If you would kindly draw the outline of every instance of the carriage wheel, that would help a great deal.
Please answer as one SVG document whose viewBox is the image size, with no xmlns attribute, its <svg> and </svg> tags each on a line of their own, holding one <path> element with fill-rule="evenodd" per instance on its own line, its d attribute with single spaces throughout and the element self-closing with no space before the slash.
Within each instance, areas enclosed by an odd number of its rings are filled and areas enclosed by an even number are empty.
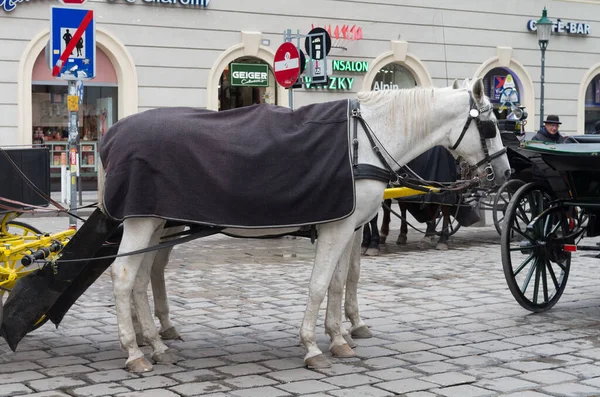
<svg viewBox="0 0 600 397">
<path fill-rule="evenodd" d="M 449 217 L 448 232 L 448 236 L 452 236 L 460 229 L 460 225 L 456 218 L 457 211 L 452 205 L 449 209 Z M 443 217 L 442 206 L 440 205 L 435 222 L 435 230 L 438 230 L 438 226 L 443 226 Z M 436 235 L 441 236 L 442 231 L 440 228 L 440 232 L 436 232 Z"/>
<path fill-rule="evenodd" d="M 499 188 L 494 197 L 492 208 L 492 213 L 494 225 L 499 235 L 502 235 L 502 226 L 508 205 L 513 195 L 519 188 L 525 184 L 523 180 L 513 179 L 515 180 L 510 180 L 505 183 Z"/>
<path fill-rule="evenodd" d="M 26 237 L 43 234 L 40 230 L 28 224 L 23 222 L 14 221 L 10 221 L 2 225 L 2 235 L 10 238 L 11 236 Z"/>
<path fill-rule="evenodd" d="M 541 217 L 535 224 L 528 226 L 534 218 L 541 214 L 543 210 L 549 208 L 554 196 L 550 189 L 538 183 L 530 183 L 523 186 L 515 192 L 507 208 L 501 236 L 501 250 L 504 273 L 509 289 L 516 300 L 522 307 L 533 312 L 541 312 L 550 309 L 560 298 L 566 285 L 570 268 L 571 254 L 564 251 L 562 244 L 556 244 L 554 240 L 570 233 L 566 207 L 556 207 L 556 210 Z"/>
</svg>

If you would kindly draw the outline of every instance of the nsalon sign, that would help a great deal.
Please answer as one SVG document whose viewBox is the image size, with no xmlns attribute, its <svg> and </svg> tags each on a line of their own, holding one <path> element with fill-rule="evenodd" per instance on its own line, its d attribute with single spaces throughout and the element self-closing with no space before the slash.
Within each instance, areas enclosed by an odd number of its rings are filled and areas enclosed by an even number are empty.
<svg viewBox="0 0 600 397">
<path fill-rule="evenodd" d="M 576 35 L 589 35 L 591 31 L 590 25 L 587 23 L 569 22 L 563 23 L 561 19 L 557 19 L 553 24 L 553 33 L 566 33 Z M 532 32 L 537 30 L 537 20 L 529 20 L 527 24 L 527 29 Z"/>
</svg>

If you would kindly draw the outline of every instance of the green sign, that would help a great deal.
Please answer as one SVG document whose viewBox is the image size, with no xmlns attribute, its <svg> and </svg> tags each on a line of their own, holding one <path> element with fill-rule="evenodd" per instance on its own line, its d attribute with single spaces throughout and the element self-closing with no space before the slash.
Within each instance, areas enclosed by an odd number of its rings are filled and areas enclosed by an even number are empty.
<svg viewBox="0 0 600 397">
<path fill-rule="evenodd" d="M 265 64 L 230 63 L 231 84 L 233 86 L 269 87 L 269 67 Z"/>
</svg>

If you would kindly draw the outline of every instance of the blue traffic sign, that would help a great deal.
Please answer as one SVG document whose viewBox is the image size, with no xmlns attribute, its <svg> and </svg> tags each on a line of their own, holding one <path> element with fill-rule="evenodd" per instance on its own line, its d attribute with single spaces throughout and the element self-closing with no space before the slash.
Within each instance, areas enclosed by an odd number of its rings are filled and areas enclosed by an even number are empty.
<svg viewBox="0 0 600 397">
<path fill-rule="evenodd" d="M 82 80 L 93 79 L 96 74 L 96 59 L 95 22 L 92 10 L 58 7 L 51 7 L 50 53 L 51 57 L 51 71 L 54 77 L 71 80 Z"/>
</svg>

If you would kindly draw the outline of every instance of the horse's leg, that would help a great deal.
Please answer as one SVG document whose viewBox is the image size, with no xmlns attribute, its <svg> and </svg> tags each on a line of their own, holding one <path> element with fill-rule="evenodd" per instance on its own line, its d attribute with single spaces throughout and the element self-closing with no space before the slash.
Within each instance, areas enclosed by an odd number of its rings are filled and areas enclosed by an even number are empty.
<svg viewBox="0 0 600 397">
<path fill-rule="evenodd" d="M 419 247 L 422 249 L 427 249 L 432 247 L 434 243 L 434 241 L 433 241 L 436 236 L 435 227 L 435 220 L 431 220 L 426 222 L 426 231 L 425 235 L 421 241 L 420 240 Z"/>
<path fill-rule="evenodd" d="M 378 256 L 380 251 L 379 248 L 379 241 L 380 241 L 378 229 L 378 214 L 376 214 L 374 218 L 369 222 L 371 233 L 371 239 L 366 252 L 365 251 L 365 255 L 370 256 Z"/>
<path fill-rule="evenodd" d="M 126 363 L 127 368 L 133 372 L 146 372 L 152 370 L 152 366 L 137 345 L 132 317 L 132 293 L 137 274 L 144 256 L 143 254 L 117 258 L 112 265 L 111 271 L 115 300 L 119 336 L 122 347 L 127 350 L 128 356 Z M 124 233 L 119 249 L 119 254 L 134 251 L 148 247 L 152 237 L 158 228 L 162 228 L 164 221 L 153 218 L 137 218 L 135 219 L 125 219 L 124 224 Z"/>
<path fill-rule="evenodd" d="M 361 252 L 362 254 L 366 254 L 366 252 L 370 244 L 372 235 L 369 222 L 363 226 L 362 240 L 361 247 Z"/>
<path fill-rule="evenodd" d="M 403 245 L 407 244 L 407 238 L 408 228 L 406 218 L 407 214 L 407 210 L 406 206 L 399 202 L 398 204 L 400 209 L 401 215 L 401 223 L 400 232 L 397 239 L 396 244 Z"/>
<path fill-rule="evenodd" d="M 358 239 L 359 238 L 355 237 L 350 256 L 348 273 L 346 282 L 345 303 L 345 315 L 351 321 L 350 335 L 355 338 L 369 338 L 373 336 L 367 325 L 362 320 L 359 315 L 358 301 L 357 298 L 358 283 L 360 275 L 360 253 Z M 351 346 L 353 341 L 347 339 L 348 342 Z"/>
<path fill-rule="evenodd" d="M 385 245 L 387 237 L 389 234 L 389 227 L 391 220 L 391 211 L 387 208 L 391 208 L 392 202 L 391 198 L 384 200 L 383 212 L 382 223 L 381 228 L 379 232 L 380 236 L 380 243 Z"/>
<path fill-rule="evenodd" d="M 442 206 L 442 213 L 443 221 L 440 238 L 436 246 L 436 250 L 449 250 L 448 244 L 449 236 L 449 227 L 450 207 L 446 206 Z"/>
<path fill-rule="evenodd" d="M 315 329 L 320 306 L 324 299 L 333 274 L 344 250 L 353 236 L 355 224 L 352 217 L 337 222 L 321 225 L 318 230 L 318 235 L 315 260 L 309 286 L 308 301 L 300 332 L 301 341 L 307 351 L 304 361 L 309 368 L 329 368 L 331 364 L 318 347 L 316 341 Z"/>
<path fill-rule="evenodd" d="M 325 322 L 325 328 L 326 332 L 330 337 L 331 343 L 329 349 L 333 356 L 345 358 L 354 357 L 355 353 L 352 349 L 355 345 L 348 333 L 342 326 L 342 314 L 341 312 L 344 287 L 348 273 L 349 264 L 353 250 L 356 244 L 360 247 L 360 232 L 356 231 L 353 238 L 349 241 L 335 269 L 329 286 L 328 293 L 327 308 Z M 359 257 L 361 255 L 357 250 Z"/>
<path fill-rule="evenodd" d="M 170 255 L 172 251 L 172 247 L 161 250 L 157 253 L 152 266 L 151 275 L 151 281 L 154 303 L 155 316 L 159 319 L 161 325 L 159 333 L 162 338 L 167 340 L 180 339 L 180 336 L 176 329 L 170 320 L 169 315 L 169 308 L 166 290 L 165 275 L 165 269 L 168 263 Z"/>
<path fill-rule="evenodd" d="M 143 260 L 134 283 L 133 292 L 133 301 L 142 330 L 144 339 L 150 344 L 153 350 L 152 355 L 153 360 L 158 363 L 171 364 L 176 361 L 176 357 L 167 351 L 168 348 L 161 340 L 154 322 L 149 304 L 147 291 L 152 268 L 157 252 L 157 251 L 146 253 Z M 160 230 L 155 233 L 150 242 L 151 247 L 158 244 L 163 231 Z"/>
</svg>

